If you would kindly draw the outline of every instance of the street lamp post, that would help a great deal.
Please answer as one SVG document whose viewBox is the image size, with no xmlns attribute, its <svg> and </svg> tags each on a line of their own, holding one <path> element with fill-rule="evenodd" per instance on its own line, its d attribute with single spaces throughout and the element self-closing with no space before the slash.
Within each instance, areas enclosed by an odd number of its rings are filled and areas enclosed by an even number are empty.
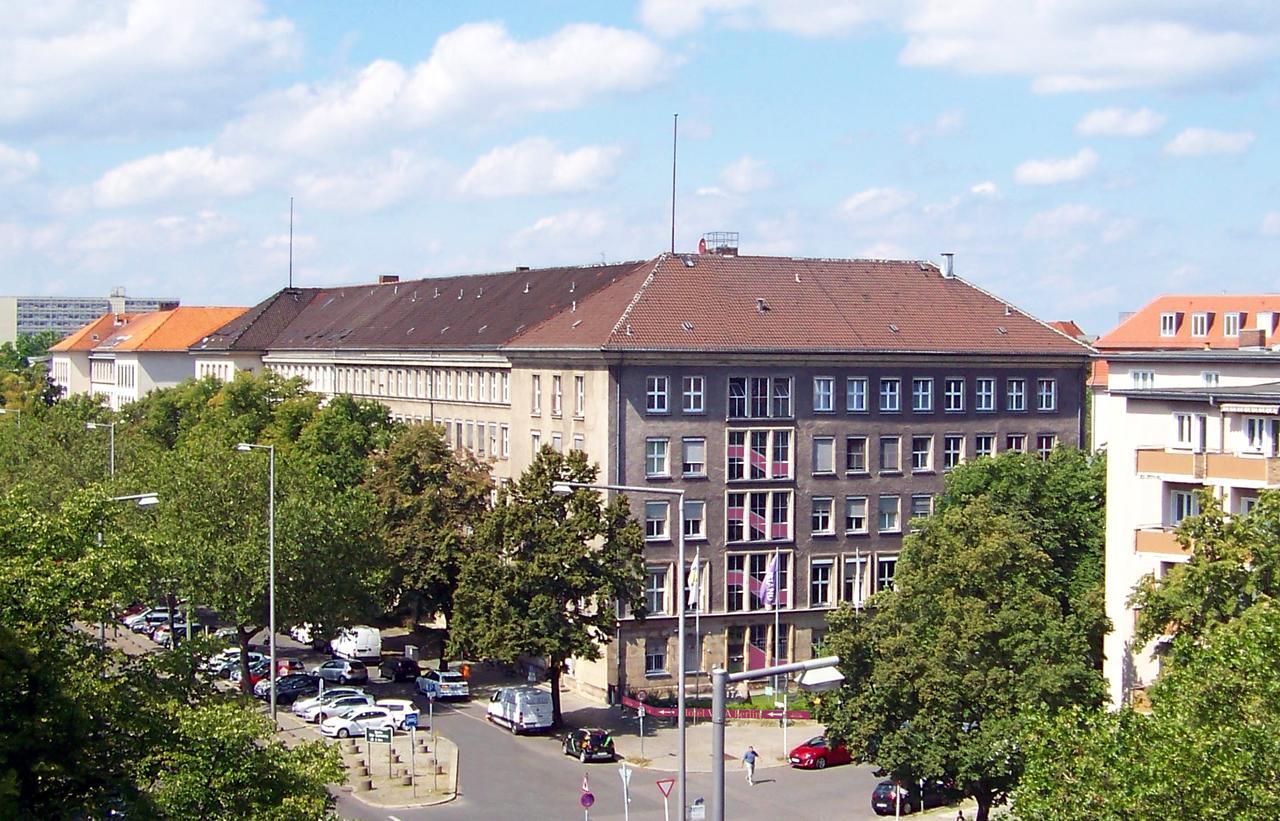
<svg viewBox="0 0 1280 821">
<path fill-rule="evenodd" d="M 108 502 L 133 502 L 139 507 L 150 507 L 159 503 L 158 493 L 141 493 L 107 498 Z M 100 621 L 100 648 L 105 650 L 105 618 Z M 99 529 L 97 535 L 97 545 L 101 548 L 103 541 L 103 531 Z"/>
<path fill-rule="evenodd" d="M 676 583 L 678 650 L 677 677 L 678 712 L 677 723 L 678 733 L 677 756 L 677 796 L 682 819 L 687 809 L 686 794 L 686 640 L 685 542 L 683 530 L 683 517 L 685 494 L 683 489 L 601 484 L 561 481 L 553 484 L 553 492 L 559 495 L 568 495 L 575 488 L 673 496 L 677 498 L 678 512 L 675 524 L 678 536 L 677 542 Z"/>
<path fill-rule="evenodd" d="M 11 414 L 15 415 L 16 425 L 20 430 L 21 422 L 21 409 L 17 408 L 0 408 L 0 415 L 7 414 Z"/>
<path fill-rule="evenodd" d="M 115 451 L 114 434 L 115 422 L 106 423 L 92 422 L 87 422 L 86 428 L 92 430 L 107 428 L 109 431 L 109 475 L 114 479 L 115 469 Z"/>
<path fill-rule="evenodd" d="M 277 664 L 275 606 L 274 496 L 274 446 L 243 443 L 238 443 L 235 450 L 246 452 L 257 449 L 268 451 L 269 474 L 268 539 L 268 561 L 269 567 L 268 606 L 270 662 L 269 677 L 270 709 L 273 725 L 277 727 L 277 701 L 276 688 Z"/>
</svg>

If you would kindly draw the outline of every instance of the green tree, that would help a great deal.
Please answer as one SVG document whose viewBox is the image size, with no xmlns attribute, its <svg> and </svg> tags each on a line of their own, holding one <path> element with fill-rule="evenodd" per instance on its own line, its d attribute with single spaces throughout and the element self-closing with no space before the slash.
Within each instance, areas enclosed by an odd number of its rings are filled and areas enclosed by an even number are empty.
<svg viewBox="0 0 1280 821">
<path fill-rule="evenodd" d="M 442 614 L 449 626 L 453 620 L 455 595 L 466 536 L 487 509 L 493 486 L 488 468 L 467 451 L 449 449 L 439 427 L 430 425 L 402 428 L 388 449 L 374 459 L 367 486 L 376 498 L 385 546 L 391 567 L 391 583 L 400 604 L 410 607 L 412 623 L 416 625 L 422 615 Z M 446 654 L 446 642 L 441 641 L 441 662 Z"/>
<path fill-rule="evenodd" d="M 496 504 L 476 527 L 459 578 L 450 643 L 454 651 L 515 662 L 522 654 L 547 659 L 555 724 L 561 724 L 560 681 L 565 662 L 572 657 L 599 659 L 602 646 L 611 640 L 616 625 L 615 606 L 626 606 L 643 618 L 643 535 L 624 498 L 618 497 L 605 507 L 596 491 L 580 489 L 565 497 L 552 492 L 555 482 L 595 482 L 598 471 L 579 450 L 562 455 L 544 446 L 526 472 L 510 488 L 501 490 Z"/>
<path fill-rule="evenodd" d="M 1018 816 L 1029 821 L 1121 821 L 1134 818 L 1261 819 L 1280 818 L 1280 677 L 1275 676 L 1275 660 L 1280 657 L 1280 608 L 1274 600 L 1263 600 L 1228 621 L 1209 626 L 1197 642 L 1171 663 L 1151 689 L 1152 712 L 1145 716 L 1125 707 L 1113 714 L 1096 708 L 1042 718 L 1024 738 L 1026 769 L 1013 801 Z"/>
<path fill-rule="evenodd" d="M 370 456 L 384 450 L 390 442 L 395 431 L 387 407 L 374 401 L 355 399 L 342 393 L 333 398 L 310 418 L 300 430 L 296 445 L 297 451 L 310 459 L 316 472 L 332 481 L 340 488 L 354 487 L 364 481 L 370 469 Z"/>
<path fill-rule="evenodd" d="M 1031 523 L 1021 515 L 998 512 L 985 500 L 979 497 L 962 504 L 948 504 L 905 540 L 892 589 L 873 596 L 869 615 L 856 613 L 846 605 L 832 616 L 826 647 L 841 657 L 846 683 L 834 697 L 824 697 L 818 713 L 833 736 L 847 740 L 860 759 L 877 763 L 904 784 L 923 778 L 949 777 L 978 802 L 978 821 L 985 821 L 1016 783 L 1022 767 L 1018 741 L 1031 711 L 1101 703 L 1101 679 L 1090 663 L 1085 630 L 1056 594 L 1054 559 L 1036 546 Z"/>
</svg>

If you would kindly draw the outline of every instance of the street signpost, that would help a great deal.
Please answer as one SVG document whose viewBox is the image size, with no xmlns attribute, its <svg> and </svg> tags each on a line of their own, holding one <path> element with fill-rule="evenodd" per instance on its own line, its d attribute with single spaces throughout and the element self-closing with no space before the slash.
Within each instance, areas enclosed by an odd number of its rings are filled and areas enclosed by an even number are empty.
<svg viewBox="0 0 1280 821">
<path fill-rule="evenodd" d="M 670 778 L 656 780 L 656 783 L 663 796 L 664 804 L 664 817 L 665 821 L 670 821 L 669 812 L 669 799 L 670 793 L 675 783 L 675 779 Z"/>
<path fill-rule="evenodd" d="M 646 690 L 641 689 L 636 694 L 636 698 L 642 705 L 638 708 L 640 743 L 640 757 L 644 759 L 644 744 L 645 740 L 644 719 L 646 710 L 645 703 L 648 695 Z"/>
<path fill-rule="evenodd" d="M 589 821 L 589 812 L 590 808 L 594 803 L 594 796 L 591 792 L 589 786 L 587 774 L 584 774 L 582 785 L 582 793 L 580 799 L 580 804 L 584 810 L 584 821 Z"/>
<path fill-rule="evenodd" d="M 392 741 L 394 730 L 389 727 L 384 729 L 371 728 L 366 731 L 366 741 L 371 745 L 374 743 L 387 743 L 388 747 L 388 778 L 391 779 L 392 757 Z M 372 774 L 372 764 L 371 762 L 372 752 L 370 748 L 370 765 Z"/>
<path fill-rule="evenodd" d="M 410 730 L 411 739 L 410 743 L 411 759 L 411 770 L 410 775 L 413 792 L 413 796 L 417 798 L 416 771 L 416 731 L 418 724 L 418 712 L 406 713 L 404 722 L 404 726 Z"/>
<path fill-rule="evenodd" d="M 624 807 L 624 821 L 629 821 L 629 805 L 630 801 L 629 790 L 629 784 L 631 777 L 632 771 L 624 761 L 618 769 L 623 785 Z"/>
</svg>

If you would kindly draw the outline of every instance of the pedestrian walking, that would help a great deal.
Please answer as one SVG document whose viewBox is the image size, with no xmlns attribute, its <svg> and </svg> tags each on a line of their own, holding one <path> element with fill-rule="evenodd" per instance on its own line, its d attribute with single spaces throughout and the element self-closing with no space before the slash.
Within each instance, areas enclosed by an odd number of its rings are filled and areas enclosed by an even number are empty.
<svg viewBox="0 0 1280 821">
<path fill-rule="evenodd" d="M 749 746 L 742 759 L 746 770 L 746 779 L 749 785 L 754 786 L 754 772 L 758 756 L 753 746 Z"/>
</svg>

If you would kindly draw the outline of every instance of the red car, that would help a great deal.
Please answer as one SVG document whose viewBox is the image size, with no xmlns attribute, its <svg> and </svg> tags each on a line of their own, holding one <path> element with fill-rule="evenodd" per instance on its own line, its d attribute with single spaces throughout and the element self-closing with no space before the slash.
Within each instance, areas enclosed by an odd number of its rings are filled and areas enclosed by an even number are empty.
<svg viewBox="0 0 1280 821">
<path fill-rule="evenodd" d="M 852 757 L 844 743 L 838 743 L 833 746 L 825 737 L 819 736 L 810 739 L 792 750 L 788 756 L 791 767 L 802 768 L 824 769 L 829 765 L 847 764 L 852 762 Z"/>
</svg>

